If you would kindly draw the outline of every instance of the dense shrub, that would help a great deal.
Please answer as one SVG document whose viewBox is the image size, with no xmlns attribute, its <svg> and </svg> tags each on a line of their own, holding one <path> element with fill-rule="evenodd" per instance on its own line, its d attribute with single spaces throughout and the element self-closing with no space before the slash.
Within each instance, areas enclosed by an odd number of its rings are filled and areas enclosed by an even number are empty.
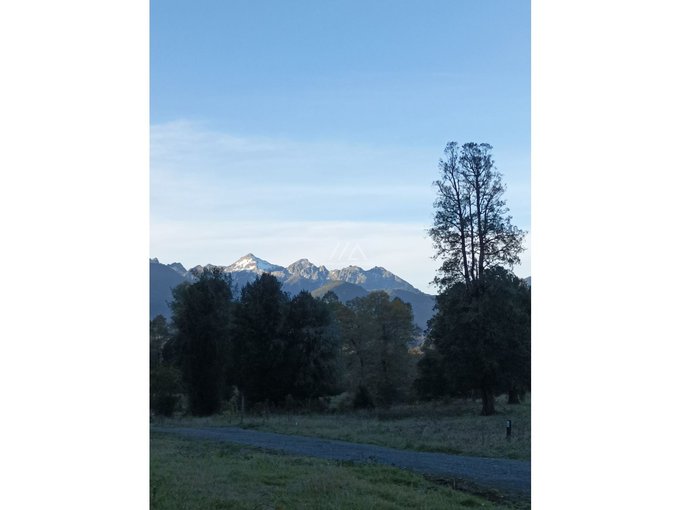
<svg viewBox="0 0 680 510">
<path fill-rule="evenodd" d="M 373 399 L 370 394 L 368 389 L 364 386 L 360 386 L 356 392 L 354 398 L 353 405 L 355 409 L 373 409 L 375 406 Z"/>
<path fill-rule="evenodd" d="M 176 409 L 181 398 L 182 388 L 182 375 L 180 371 L 173 367 L 165 366 L 159 366 L 151 372 L 150 379 L 150 405 L 152 412 L 165 416 L 172 416 Z"/>
</svg>

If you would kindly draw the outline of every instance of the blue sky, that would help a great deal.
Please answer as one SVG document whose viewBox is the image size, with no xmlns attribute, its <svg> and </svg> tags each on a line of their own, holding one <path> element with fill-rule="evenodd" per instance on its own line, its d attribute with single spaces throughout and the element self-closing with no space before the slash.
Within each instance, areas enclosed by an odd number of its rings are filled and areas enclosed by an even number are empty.
<svg viewBox="0 0 680 510">
<path fill-rule="evenodd" d="M 363 267 L 384 266 L 427 292 L 438 263 L 425 232 L 431 220 L 438 160 L 447 141 L 492 143 L 496 162 L 508 186 L 507 201 L 517 225 L 529 231 L 530 222 L 530 1 L 237 1 L 166 1 L 151 1 L 151 254 L 166 262 L 229 264 L 248 251 L 283 266 L 303 257 L 331 268 L 355 264 Z M 531 274 L 528 250 L 516 272 L 523 276 Z"/>
</svg>

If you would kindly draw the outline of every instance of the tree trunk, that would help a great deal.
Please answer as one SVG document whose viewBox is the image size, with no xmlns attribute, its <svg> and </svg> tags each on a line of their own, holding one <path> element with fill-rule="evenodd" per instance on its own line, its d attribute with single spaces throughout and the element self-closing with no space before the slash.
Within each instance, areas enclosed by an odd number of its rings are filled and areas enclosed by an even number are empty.
<svg viewBox="0 0 680 510">
<path fill-rule="evenodd" d="M 475 181 L 476 210 L 477 224 L 478 246 L 479 252 L 478 261 L 479 267 L 477 273 L 478 279 L 482 282 L 483 277 L 485 254 L 485 233 L 482 228 L 481 215 L 481 187 L 478 176 L 477 174 Z"/>
<path fill-rule="evenodd" d="M 467 257 L 467 250 L 465 232 L 465 218 L 462 209 L 462 200 L 457 186 L 455 187 L 456 195 L 456 200 L 459 226 L 459 230 L 461 237 L 461 248 L 464 270 L 464 274 L 466 286 L 470 285 L 470 275 Z"/>
<path fill-rule="evenodd" d="M 510 388 L 509 392 L 508 393 L 508 399 L 507 403 L 510 404 L 520 404 L 520 396 L 518 391 L 514 388 Z"/>
<path fill-rule="evenodd" d="M 495 401 L 493 391 L 487 388 L 482 389 L 482 416 L 489 416 L 495 414 Z"/>
<path fill-rule="evenodd" d="M 475 234 L 473 214 L 472 207 L 472 200 L 468 201 L 469 213 L 470 240 L 470 250 L 471 256 L 470 271 L 471 279 L 473 280 L 477 279 L 475 275 L 477 262 L 475 256 Z"/>
</svg>

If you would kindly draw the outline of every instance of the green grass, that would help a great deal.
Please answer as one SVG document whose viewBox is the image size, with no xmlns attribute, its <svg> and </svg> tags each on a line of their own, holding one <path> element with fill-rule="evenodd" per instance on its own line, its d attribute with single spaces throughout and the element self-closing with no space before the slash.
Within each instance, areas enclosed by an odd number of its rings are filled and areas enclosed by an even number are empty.
<svg viewBox="0 0 680 510">
<path fill-rule="evenodd" d="M 447 486 L 433 483 L 418 475 L 406 471 L 374 464 L 357 464 L 333 462 L 316 459 L 277 454 L 233 444 L 185 439 L 166 434 L 151 432 L 151 508 L 160 510 L 191 509 L 361 509 L 406 509 L 507 508 L 476 496 L 457 491 Z"/>
<path fill-rule="evenodd" d="M 206 418 L 195 418 L 189 417 L 160 420 L 162 424 L 192 426 L 238 426 L 266 431 L 343 440 L 412 450 L 440 452 L 474 456 L 529 460 L 531 447 L 531 407 L 529 398 L 520 405 L 506 405 L 504 397 L 499 397 L 496 404 L 497 416 L 479 416 L 481 402 L 459 400 L 446 404 L 426 404 L 397 406 L 388 410 L 336 413 L 275 413 L 244 417 L 243 422 L 238 415 L 227 413 Z M 511 419 L 513 426 L 512 438 L 508 441 L 506 436 L 506 419 Z"/>
</svg>

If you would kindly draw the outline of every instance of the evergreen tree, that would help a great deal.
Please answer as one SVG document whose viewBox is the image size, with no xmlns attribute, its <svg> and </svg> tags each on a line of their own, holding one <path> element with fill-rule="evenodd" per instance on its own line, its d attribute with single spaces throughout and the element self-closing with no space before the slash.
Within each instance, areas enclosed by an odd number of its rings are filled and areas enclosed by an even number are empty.
<svg viewBox="0 0 680 510">
<path fill-rule="evenodd" d="M 530 290 L 524 282 L 504 269 L 496 267 L 487 271 L 483 288 L 479 282 L 467 288 L 463 283 L 454 284 L 437 297 L 437 313 L 430 322 L 429 342 L 436 351 L 427 353 L 419 365 L 421 375 L 416 385 L 423 396 L 432 393 L 431 382 L 438 379 L 448 384 L 447 392 L 464 396 L 471 391 L 478 391 L 482 398 L 482 415 L 490 415 L 495 413 L 494 398 L 499 393 L 513 388 L 518 391 L 528 389 L 530 382 Z"/>
<path fill-rule="evenodd" d="M 253 282 L 245 285 L 241 292 L 241 298 L 234 311 L 234 325 L 235 345 L 234 354 L 236 365 L 236 383 L 247 399 L 252 402 L 272 401 L 279 402 L 290 392 L 290 370 L 287 370 L 285 360 L 288 349 L 288 340 L 285 335 L 284 324 L 289 300 L 281 289 L 281 283 L 272 275 L 264 273 Z"/>
<path fill-rule="evenodd" d="M 229 276 L 225 276 L 218 267 L 200 273 L 197 282 L 191 284 L 185 283 L 173 288 L 172 319 L 176 329 L 176 346 L 180 360 L 180 364 L 187 388 L 191 412 L 195 415 L 208 415 L 218 411 L 228 373 L 231 351 L 230 318 L 232 302 L 231 280 Z"/>
<path fill-rule="evenodd" d="M 339 341 L 336 330 L 333 326 L 329 304 L 313 298 L 309 292 L 302 291 L 291 300 L 281 289 L 281 283 L 272 275 L 265 273 L 242 289 L 241 298 L 234 312 L 235 357 L 237 369 L 237 385 L 250 403 L 263 402 L 282 403 L 287 396 L 299 399 L 310 399 L 331 393 L 337 389 Z"/>
<path fill-rule="evenodd" d="M 313 298 L 309 292 L 303 291 L 292 299 L 289 306 L 285 326 L 288 343 L 288 348 L 285 358 L 285 365 L 291 376 L 291 395 L 300 398 L 313 398 L 332 393 L 337 387 L 339 344 L 337 334 L 331 324 L 331 312 L 326 303 Z"/>
</svg>

